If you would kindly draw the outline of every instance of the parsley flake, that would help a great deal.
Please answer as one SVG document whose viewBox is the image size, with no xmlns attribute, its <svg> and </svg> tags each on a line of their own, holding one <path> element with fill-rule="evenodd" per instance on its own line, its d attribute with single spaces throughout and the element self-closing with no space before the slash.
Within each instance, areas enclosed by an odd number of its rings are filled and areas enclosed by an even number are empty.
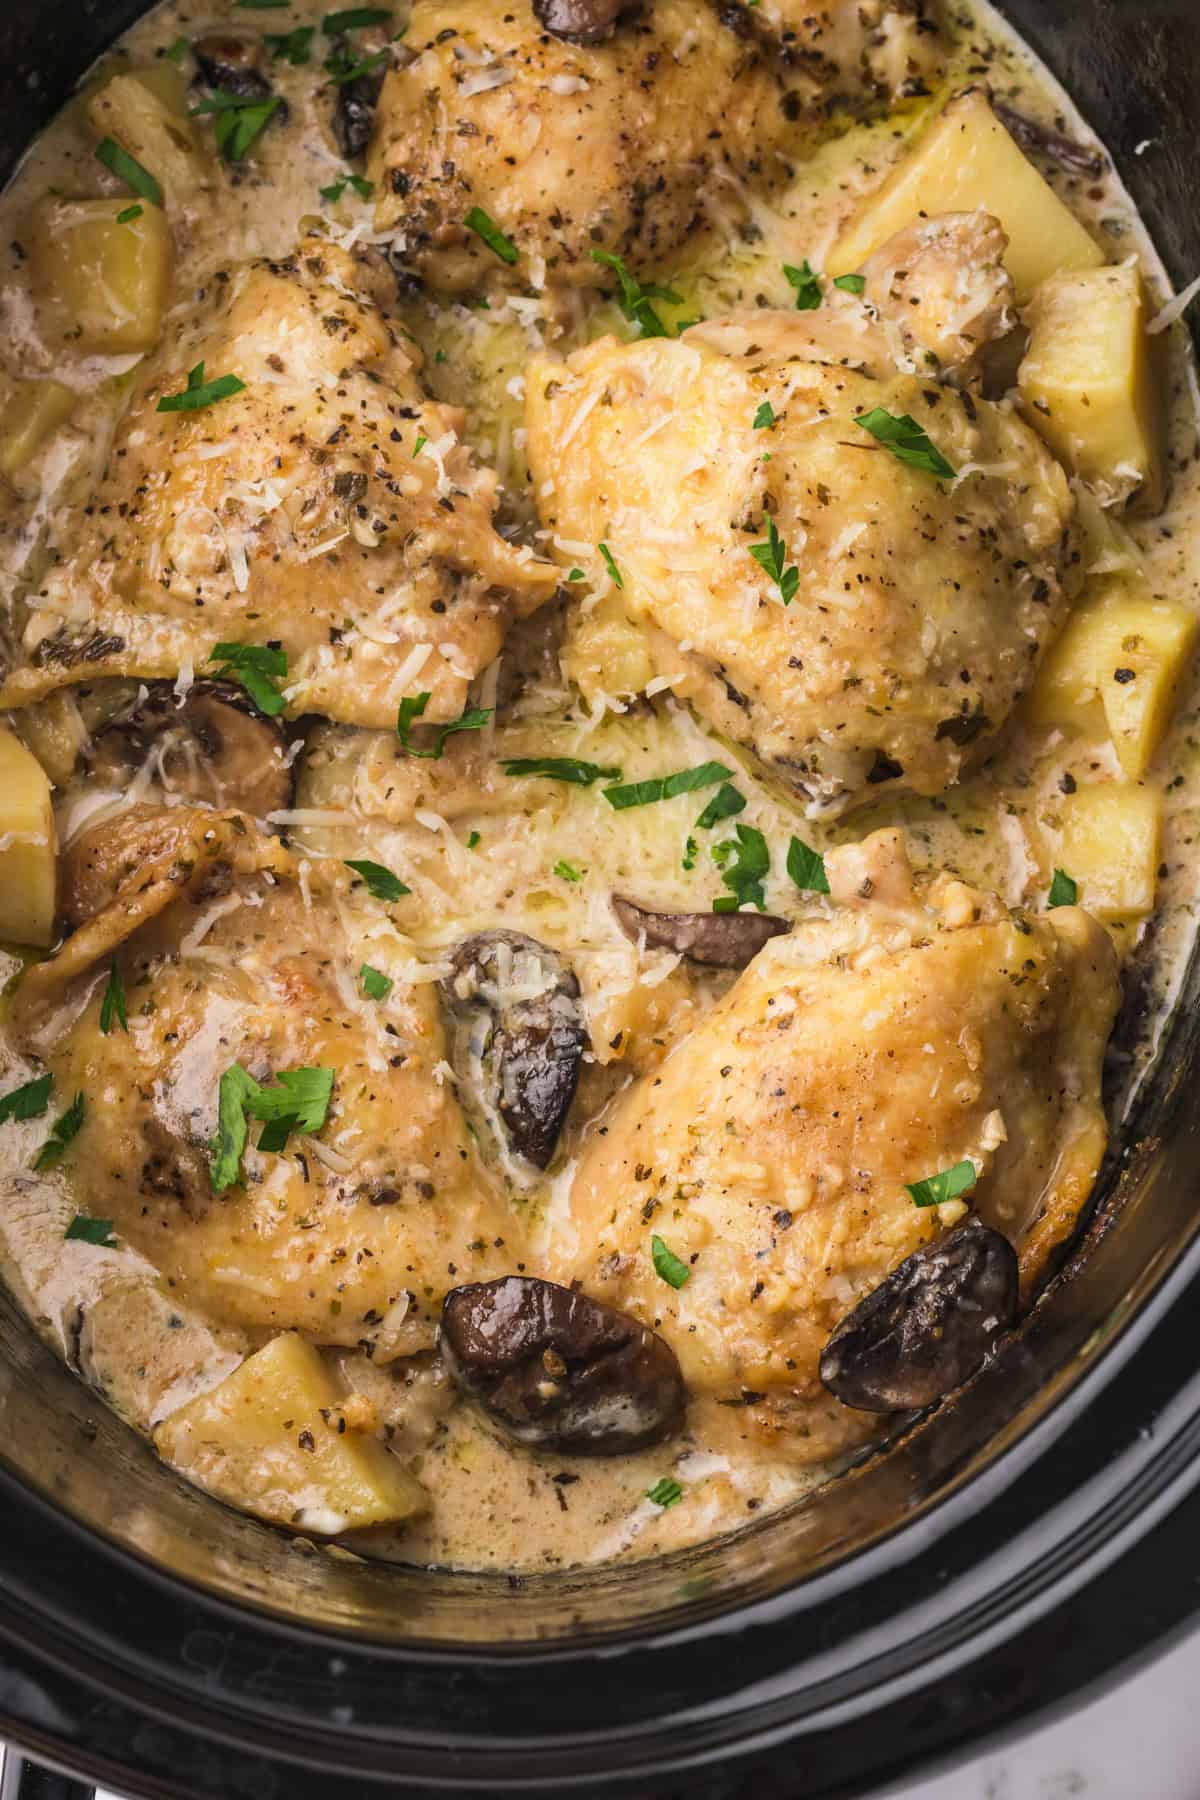
<svg viewBox="0 0 1200 1800">
<path fill-rule="evenodd" d="M 41 1116 L 46 1112 L 54 1082 L 54 1074 L 48 1073 L 19 1086 L 0 1097 L 0 1123 L 26 1121 Z"/>
<path fill-rule="evenodd" d="M 346 187 L 351 187 L 358 196 L 365 200 L 370 198 L 374 191 L 374 184 L 365 178 L 352 173 L 348 173 L 335 182 L 319 190 L 321 197 L 333 203 L 339 200 Z"/>
<path fill-rule="evenodd" d="M 412 453 L 412 458 L 415 459 L 421 452 L 428 440 L 424 434 L 418 434 L 415 441 Z"/>
<path fill-rule="evenodd" d="M 611 578 L 618 589 L 624 590 L 624 580 L 608 545 L 604 542 L 600 542 L 597 547 L 604 562 Z"/>
<path fill-rule="evenodd" d="M 135 203 L 123 209 L 116 216 L 116 223 L 121 224 L 131 223 L 143 216 L 144 208 L 140 203 Z"/>
<path fill-rule="evenodd" d="M 52 1126 L 50 1135 L 38 1153 L 32 1165 L 36 1172 L 57 1164 L 81 1128 L 84 1118 L 85 1104 L 83 1092 L 77 1092 L 71 1104 Z"/>
<path fill-rule="evenodd" d="M 95 155 L 110 171 L 143 199 L 160 208 L 163 204 L 163 192 L 157 179 L 139 162 L 110 137 L 106 137 L 96 146 Z"/>
<path fill-rule="evenodd" d="M 784 605 L 789 605 L 794 597 L 799 583 L 799 571 L 796 565 L 786 565 L 787 553 L 786 546 L 771 516 L 767 515 L 768 542 L 749 546 L 749 553 L 759 564 L 776 584 Z"/>
<path fill-rule="evenodd" d="M 824 856 L 793 836 L 790 840 L 786 862 L 787 872 L 798 889 L 829 895 L 830 889 L 825 867 Z"/>
<path fill-rule="evenodd" d="M 410 893 L 411 889 L 405 885 L 397 875 L 379 863 L 366 859 L 345 859 L 345 865 L 362 879 L 372 897 L 385 902 L 393 902 Z"/>
<path fill-rule="evenodd" d="M 518 261 L 518 249 L 512 241 L 480 206 L 473 206 L 463 220 L 467 228 L 473 232 L 506 264 L 513 265 Z"/>
<path fill-rule="evenodd" d="M 856 295 L 860 295 L 865 291 L 866 279 L 860 274 L 846 274 L 834 279 L 833 286 L 838 289 Z"/>
<path fill-rule="evenodd" d="M 1076 904 L 1078 897 L 1078 885 L 1074 879 L 1061 869 L 1055 867 L 1050 887 L 1047 902 L 1049 908 Z"/>
<path fill-rule="evenodd" d="M 936 447 L 921 426 L 909 415 L 893 415 L 883 408 L 877 407 L 855 418 L 855 423 L 878 440 L 903 464 L 943 479 L 952 479 L 956 472 L 953 466 Z"/>
<path fill-rule="evenodd" d="M 669 1477 L 663 1477 L 658 1480 L 652 1488 L 646 1491 L 646 1497 L 656 1506 L 664 1510 L 681 1500 L 683 1495 L 683 1489 L 677 1481 Z"/>
<path fill-rule="evenodd" d="M 115 1023 L 119 1023 L 122 1031 L 128 1033 L 125 989 L 118 965 L 115 958 L 111 965 L 109 977 L 100 1008 L 99 1023 L 102 1034 L 109 1035 Z"/>
<path fill-rule="evenodd" d="M 190 41 L 186 36 L 180 35 L 163 52 L 165 58 L 174 63 L 180 63 L 190 50 Z"/>
<path fill-rule="evenodd" d="M 730 783 L 726 782 L 710 800 L 695 822 L 697 829 L 711 829 L 723 819 L 736 815 L 743 811 L 747 803 L 744 795 Z"/>
<path fill-rule="evenodd" d="M 699 852 L 699 846 L 694 836 L 688 835 L 685 844 L 685 850 L 681 866 L 686 871 L 692 871 L 695 867 Z"/>
<path fill-rule="evenodd" d="M 334 36 L 353 30 L 389 22 L 393 16 L 391 8 L 367 7 L 345 9 L 324 16 L 321 29 L 327 35 Z"/>
<path fill-rule="evenodd" d="M 312 1135 L 321 1129 L 326 1120 L 335 1075 L 332 1068 L 308 1067 L 277 1073 L 275 1087 L 263 1087 L 239 1064 L 234 1064 L 221 1075 L 218 1091 L 218 1130 L 211 1144 L 210 1181 L 215 1195 L 242 1181 L 242 1161 L 248 1137 L 248 1120 L 253 1117 L 265 1123 L 258 1147 L 263 1152 L 280 1153 L 294 1130 Z"/>
<path fill-rule="evenodd" d="M 622 786 L 611 787 L 603 790 L 605 798 L 614 809 L 621 810 L 665 800 L 715 784 L 729 775 L 732 771 L 720 762 L 708 761 L 701 765 L 663 777 L 654 777 Z"/>
<path fill-rule="evenodd" d="M 235 375 L 229 374 L 217 377 L 209 381 L 205 381 L 205 364 L 201 361 L 188 372 L 186 389 L 179 393 L 160 396 L 155 410 L 160 413 L 199 410 L 207 408 L 219 400 L 230 397 L 244 390 L 246 384 Z"/>
<path fill-rule="evenodd" d="M 386 48 L 354 60 L 340 47 L 334 49 L 326 59 L 324 66 L 334 85 L 342 86 L 350 84 L 366 73 L 390 61 L 390 55 Z"/>
<path fill-rule="evenodd" d="M 470 850 L 476 849 L 481 841 L 481 833 L 477 830 L 472 830 L 469 834 L 467 840 L 466 847 Z"/>
<path fill-rule="evenodd" d="M 714 862 L 721 871 L 723 884 L 731 892 L 713 901 L 713 912 L 736 912 L 745 904 L 753 904 L 760 912 L 765 911 L 765 895 L 763 882 L 770 868 L 770 857 L 765 838 L 759 829 L 739 823 L 735 826 L 736 838 L 723 841 L 713 847 L 711 854 Z"/>
<path fill-rule="evenodd" d="M 568 573 L 566 578 L 568 582 L 576 582 L 586 579 L 585 573 L 580 567 L 574 567 Z"/>
<path fill-rule="evenodd" d="M 64 1234 L 65 1241 L 81 1241 L 107 1248 L 116 1247 L 116 1239 L 113 1233 L 113 1221 L 77 1214 L 69 1224 Z"/>
<path fill-rule="evenodd" d="M 974 1187 L 980 1177 L 973 1161 L 966 1159 L 946 1170 L 911 1184 L 905 1184 L 914 1204 L 922 1208 L 939 1205 L 956 1198 Z"/>
<path fill-rule="evenodd" d="M 284 104 L 279 95 L 252 100 L 228 91 L 218 90 L 198 103 L 193 110 L 193 116 L 213 114 L 215 140 L 221 156 L 229 163 L 243 160 L 271 120 Z"/>
<path fill-rule="evenodd" d="M 754 416 L 752 429 L 757 430 L 767 429 L 774 426 L 777 420 L 770 400 L 764 400 L 758 408 Z"/>
<path fill-rule="evenodd" d="M 682 304 L 682 298 L 676 291 L 658 284 L 641 282 L 629 272 L 620 256 L 601 250 L 592 250 L 592 259 L 611 269 L 616 274 L 620 290 L 618 304 L 624 317 L 639 326 L 641 337 L 668 337 L 678 334 L 695 320 L 682 321 L 673 331 L 663 320 L 651 303 L 656 299 L 672 304 Z"/>
<path fill-rule="evenodd" d="M 806 260 L 798 267 L 785 264 L 783 268 L 784 276 L 796 294 L 796 309 L 801 311 L 814 310 L 821 306 L 821 290 L 819 278 Z"/>
<path fill-rule="evenodd" d="M 578 883 L 582 878 L 582 871 L 564 859 L 557 862 L 554 866 L 553 873 L 560 878 L 572 883 Z"/>
<path fill-rule="evenodd" d="M 394 985 L 393 980 L 371 965 L 364 963 L 360 969 L 360 977 L 365 992 L 369 998 L 378 1001 L 386 1000 Z"/>
<path fill-rule="evenodd" d="M 660 1236 L 654 1234 L 651 1239 L 651 1250 L 654 1269 L 660 1278 L 675 1289 L 681 1288 L 689 1278 L 690 1272 L 688 1265 L 675 1255 Z"/>
<path fill-rule="evenodd" d="M 416 758 L 438 760 L 443 757 L 446 739 L 455 733 L 482 729 L 492 716 L 492 709 L 474 708 L 467 710 L 457 719 L 436 727 L 437 735 L 434 746 L 429 749 L 418 749 L 410 743 L 410 734 L 413 723 L 423 715 L 431 696 L 429 690 L 420 694 L 402 699 L 398 714 L 396 731 L 405 753 Z"/>
<path fill-rule="evenodd" d="M 272 60 L 283 60 L 296 67 L 307 65 L 311 59 L 312 40 L 315 34 L 315 26 L 300 26 L 289 32 L 276 34 L 266 33 L 264 40 L 271 53 Z"/>
<path fill-rule="evenodd" d="M 218 678 L 235 680 L 243 686 L 259 710 L 267 716 L 276 717 L 284 711 L 285 699 L 274 684 L 288 673 L 288 655 L 277 646 L 244 644 L 227 641 L 214 645 L 208 660 L 217 665 Z"/>
<path fill-rule="evenodd" d="M 598 765 L 589 761 L 568 757 L 508 759 L 504 764 L 504 773 L 511 777 L 541 777 L 588 787 L 600 779 L 620 778 L 622 771 L 618 766 Z"/>
</svg>

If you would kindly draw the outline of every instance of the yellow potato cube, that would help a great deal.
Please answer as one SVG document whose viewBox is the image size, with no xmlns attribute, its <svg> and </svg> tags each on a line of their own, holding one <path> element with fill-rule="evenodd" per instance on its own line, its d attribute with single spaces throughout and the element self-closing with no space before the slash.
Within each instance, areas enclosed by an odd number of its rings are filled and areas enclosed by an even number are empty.
<svg viewBox="0 0 1200 1800">
<path fill-rule="evenodd" d="M 401 1463 L 375 1439 L 340 1429 L 339 1407 L 344 1396 L 318 1351 L 296 1333 L 286 1333 L 273 1339 L 212 1390 L 192 1400 L 160 1424 L 153 1437 L 162 1459 L 221 1499 L 270 1521 L 309 1533 L 329 1534 L 402 1521 L 428 1505 L 427 1493 Z"/>
<path fill-rule="evenodd" d="M 0 727 L 0 940 L 46 948 L 55 937 L 57 845 L 49 779 L 33 755 L 10 730 Z"/>
<path fill-rule="evenodd" d="M 31 233 L 32 264 L 39 297 L 44 301 L 65 336 L 87 352 L 149 351 L 157 342 L 166 301 L 171 263 L 171 237 L 164 213 L 148 203 L 116 199 L 66 200 L 49 197 L 35 207 Z M 139 216 L 120 224 L 117 216 L 140 204 Z"/>
<path fill-rule="evenodd" d="M 993 112 L 985 93 L 973 89 L 951 101 L 917 140 L 912 149 L 854 215 L 827 260 L 831 275 L 855 272 L 889 237 L 925 216 L 984 208 L 998 218 L 1011 240 L 1005 262 L 1020 299 L 1056 271 L 1092 268 L 1104 262 L 1102 251 L 1027 158 Z"/>
<path fill-rule="evenodd" d="M 184 83 L 177 70 L 169 66 L 113 76 L 88 102 L 88 116 L 100 139 L 112 138 L 160 182 L 167 208 L 175 208 L 187 203 L 212 181 L 212 166 L 202 147 L 188 113 Z"/>
<path fill-rule="evenodd" d="M 1128 782 L 1087 787 L 1063 798 L 1060 808 L 1061 832 L 1053 860 L 1079 885 L 1079 903 L 1101 920 L 1126 920 L 1148 914 L 1154 908 L 1160 852 L 1161 795 L 1149 789 Z"/>
<path fill-rule="evenodd" d="M 70 415 L 76 403 L 74 391 L 57 382 L 49 379 L 19 381 L 5 406 L 0 431 L 0 472 L 11 477 L 35 456 L 45 441 Z"/>
<path fill-rule="evenodd" d="M 1155 341 L 1146 335 L 1144 290 L 1138 268 L 1133 263 L 1055 275 L 1038 287 L 1025 314 L 1031 337 L 1017 380 L 1030 420 L 1059 458 L 1094 490 L 1104 505 L 1124 501 L 1136 492 L 1141 509 L 1153 512 L 1161 508 L 1165 459 L 1165 423 L 1161 361 Z"/>
<path fill-rule="evenodd" d="M 1176 690 L 1196 641 L 1198 621 L 1188 607 L 1138 594 L 1136 584 L 1108 579 L 1097 597 L 1077 608 L 1044 663 L 1030 699 L 1030 713 L 1035 723 L 1067 725 L 1099 737 L 1107 729 L 1125 776 L 1137 781 L 1152 761 L 1169 723 Z"/>
</svg>

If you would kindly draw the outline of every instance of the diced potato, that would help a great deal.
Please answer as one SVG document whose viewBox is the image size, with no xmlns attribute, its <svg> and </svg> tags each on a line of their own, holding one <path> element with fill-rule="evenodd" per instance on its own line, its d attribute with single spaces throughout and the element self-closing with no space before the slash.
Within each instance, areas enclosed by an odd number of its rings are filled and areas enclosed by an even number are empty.
<svg viewBox="0 0 1200 1800">
<path fill-rule="evenodd" d="M 404 1520 L 428 1505 L 428 1495 L 412 1475 L 375 1439 L 338 1428 L 342 1393 L 318 1351 L 295 1332 L 277 1336 L 216 1387 L 166 1418 L 155 1432 L 155 1444 L 163 1459 L 223 1500 L 271 1521 L 310 1533 L 330 1534 Z"/>
<path fill-rule="evenodd" d="M 199 191 L 212 183 L 213 171 L 187 112 L 186 91 L 178 71 L 169 66 L 115 75 L 88 102 L 89 119 L 100 138 L 111 137 L 159 181 L 168 208 L 176 208 L 193 200 Z"/>
<path fill-rule="evenodd" d="M 829 272 L 835 276 L 856 271 L 890 236 L 926 215 L 983 208 L 998 217 L 1011 241 L 1005 262 L 1020 299 L 1057 271 L 1093 268 L 1104 262 L 1102 251 L 1027 158 L 993 112 L 983 91 L 971 90 L 951 101 L 917 140 L 912 149 L 850 221 L 828 259 Z"/>
<path fill-rule="evenodd" d="M 55 936 L 57 845 L 49 779 L 30 751 L 7 729 L 0 726 L 0 940 L 46 948 Z"/>
<path fill-rule="evenodd" d="M 1031 421 L 1062 461 L 1094 489 L 1103 504 L 1114 504 L 1137 492 L 1140 508 L 1153 512 L 1161 508 L 1165 459 L 1165 421 L 1161 357 L 1145 330 L 1144 290 L 1137 266 L 1132 263 L 1055 275 L 1038 287 L 1028 307 L 1029 345 L 1017 379 Z"/>
<path fill-rule="evenodd" d="M 1150 789 L 1128 782 L 1080 788 L 1075 794 L 1064 797 L 1060 806 L 1061 834 L 1054 853 L 1056 862 L 1079 886 L 1079 903 L 1101 920 L 1126 920 L 1148 914 L 1154 908 L 1160 852 L 1161 796 Z"/>
<path fill-rule="evenodd" d="M 76 403 L 74 392 L 58 382 L 48 379 L 19 381 L 5 404 L 0 431 L 0 472 L 11 477 L 33 458 L 46 440 L 70 415 Z"/>
<path fill-rule="evenodd" d="M 171 238 L 163 211 L 144 202 L 137 217 L 120 224 L 117 216 L 138 202 L 118 199 L 65 200 L 48 196 L 34 208 L 31 232 L 32 263 L 39 294 L 67 337 L 84 350 L 110 353 L 150 350 L 158 340 L 166 301 L 171 263 Z"/>
<path fill-rule="evenodd" d="M 1046 659 L 1030 699 L 1030 713 L 1036 723 L 1067 725 L 1098 737 L 1108 732 L 1125 776 L 1136 781 L 1146 772 L 1168 727 L 1177 686 L 1197 639 L 1198 619 L 1186 606 L 1137 594 L 1136 585 L 1109 578 L 1099 596 L 1078 607 Z"/>
</svg>

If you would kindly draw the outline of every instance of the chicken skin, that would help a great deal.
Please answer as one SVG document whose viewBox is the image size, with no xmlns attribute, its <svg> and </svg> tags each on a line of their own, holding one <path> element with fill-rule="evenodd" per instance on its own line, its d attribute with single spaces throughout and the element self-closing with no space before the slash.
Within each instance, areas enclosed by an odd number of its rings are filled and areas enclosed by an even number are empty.
<svg viewBox="0 0 1200 1800">
<path fill-rule="evenodd" d="M 834 110 L 882 104 L 923 88 L 941 50 L 921 0 L 831 0 L 817 8 L 776 0 L 757 7 L 654 0 L 641 7 L 604 5 L 598 0 L 514 0 L 417 0 L 405 40 L 409 61 L 386 76 L 367 167 L 376 189 L 378 229 L 403 228 L 405 265 L 440 289 L 458 293 L 498 278 L 522 286 L 611 286 L 612 274 L 592 253 L 617 254 L 645 274 L 669 259 L 704 216 L 699 197 L 706 188 L 732 202 L 743 181 L 767 190 L 787 180 L 793 158 Z M 476 207 L 509 239 L 514 259 L 508 266 L 465 222 Z"/>
<path fill-rule="evenodd" d="M 543 356 L 530 366 L 527 388 L 528 448 L 540 512 L 559 558 L 585 568 L 593 595 L 580 611 L 567 664 L 583 689 L 610 690 L 612 620 L 637 627 L 652 671 L 724 734 L 751 749 L 805 797 L 812 814 L 842 812 L 890 782 L 936 796 L 977 765 L 1034 677 L 1041 656 L 1065 619 L 1080 578 L 1072 534 L 1074 503 L 1066 475 L 1032 430 L 1004 406 L 897 369 L 884 327 L 863 299 L 839 293 L 813 313 L 760 312 L 696 326 L 679 339 L 599 340 L 562 361 Z"/>
<path fill-rule="evenodd" d="M 78 928 L 56 956 L 30 970 L 14 1001 L 13 1027 L 55 1076 L 56 1094 L 87 1097 L 83 1125 L 64 1175 L 79 1213 L 111 1220 L 120 1239 L 155 1265 L 180 1301 L 246 1330 L 303 1331 L 320 1344 L 369 1345 L 380 1361 L 431 1347 L 441 1298 L 456 1283 L 506 1273 L 521 1256 L 521 1224 L 482 1168 L 444 1065 L 445 1041 L 434 983 L 422 979 L 410 945 L 386 908 L 341 864 L 297 862 L 277 840 L 259 835 L 245 815 L 179 808 L 134 810 L 84 835 L 69 849 L 64 881 Z M 333 1071 L 327 1121 L 294 1124 L 284 1148 L 270 1149 L 252 1125 L 241 1165 L 217 1172 L 238 1107 L 221 1080 L 237 1064 L 264 1088 L 288 1070 Z M 102 1015 L 102 996 L 114 962 L 123 976 L 128 1030 Z M 381 999 L 364 993 L 364 963 L 393 984 Z"/>
<path fill-rule="evenodd" d="M 555 591 L 556 570 L 495 532 L 496 475 L 476 464 L 461 437 L 462 413 L 429 400 L 420 381 L 418 351 L 390 327 L 380 307 L 392 291 L 391 279 L 320 238 L 311 238 L 287 262 L 253 262 L 218 282 L 140 378 L 115 438 L 106 473 L 69 556 L 58 562 L 31 603 L 23 640 L 24 660 L 0 683 L 0 707 L 26 704 L 61 686 L 103 675 L 162 677 L 204 668 L 217 644 L 279 645 L 288 661 L 281 682 L 291 712 L 317 711 L 352 724 L 392 725 L 403 694 L 429 691 L 425 719 L 442 722 L 460 714 L 470 681 L 496 656 L 510 621 L 533 610 Z M 197 409 L 158 411 L 163 396 L 180 393 L 202 365 L 193 386 L 235 375 L 243 387 Z"/>
<path fill-rule="evenodd" d="M 1116 961 L 1108 936 L 1085 912 L 1068 906 L 1028 918 L 944 875 L 914 892 L 900 834 L 885 832 L 826 858 L 835 911 L 769 943 L 707 1019 L 603 1118 L 585 1149 L 551 1247 L 555 1276 L 632 1313 L 667 1337 L 700 1403 L 743 1403 L 750 1427 L 800 1462 L 821 1461 L 867 1438 L 873 1421 L 833 1400 L 817 1380 L 819 1354 L 833 1327 L 901 1261 L 962 1215 L 966 1206 L 918 1206 L 907 1187 L 969 1159 L 979 1174 L 969 1207 L 1016 1247 L 1027 1293 L 1086 1202 L 1106 1140 L 1100 1097 L 1101 1058 L 1118 1001 Z M 658 1236 L 687 1271 L 681 1286 L 657 1274 L 651 1238 Z"/>
</svg>

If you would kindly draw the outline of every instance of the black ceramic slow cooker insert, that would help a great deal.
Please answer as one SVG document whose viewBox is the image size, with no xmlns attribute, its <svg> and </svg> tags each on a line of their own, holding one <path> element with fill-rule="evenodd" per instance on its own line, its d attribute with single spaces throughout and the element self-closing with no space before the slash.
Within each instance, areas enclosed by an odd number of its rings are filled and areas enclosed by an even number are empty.
<svg viewBox="0 0 1200 1800">
<path fill-rule="evenodd" d="M 39 1343 L 13 1304 L 0 1296 L 0 1737 L 122 1792 L 171 1800 L 360 1800 L 377 1793 L 795 1800 L 859 1793 L 1077 1694 L 1183 1628 L 1200 1602 L 1200 1113 L 1200 968 L 1194 965 L 1153 1081 L 1105 1173 L 1090 1236 L 1023 1329 L 969 1387 L 891 1449 L 790 1512 L 765 1519 L 733 1540 L 638 1565 L 526 1578 L 440 1575 L 330 1558 L 217 1504 L 179 1480 Z M 1110 149 L 1179 286 L 1200 271 L 1200 29 L 1195 0 L 1005 0 L 1002 9 L 1064 84 Z M 142 9 L 134 0 L 5 0 L 0 19 L 0 174 L 6 175 L 88 66 Z"/>
</svg>

